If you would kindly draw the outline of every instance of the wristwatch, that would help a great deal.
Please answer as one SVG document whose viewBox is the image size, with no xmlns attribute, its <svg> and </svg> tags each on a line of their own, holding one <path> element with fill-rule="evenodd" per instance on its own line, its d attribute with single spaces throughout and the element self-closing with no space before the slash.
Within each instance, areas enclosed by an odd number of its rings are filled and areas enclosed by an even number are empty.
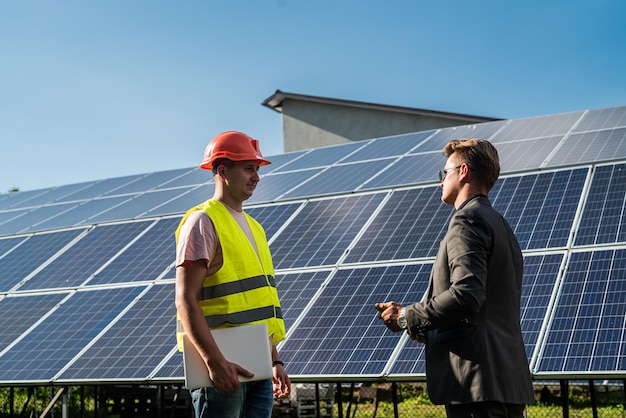
<svg viewBox="0 0 626 418">
<path fill-rule="evenodd" d="M 397 318 L 397 325 L 398 325 L 400 329 L 406 329 L 408 324 L 407 325 L 407 320 L 405 314 L 405 308 L 402 308 L 400 311 L 399 315 Z"/>
</svg>

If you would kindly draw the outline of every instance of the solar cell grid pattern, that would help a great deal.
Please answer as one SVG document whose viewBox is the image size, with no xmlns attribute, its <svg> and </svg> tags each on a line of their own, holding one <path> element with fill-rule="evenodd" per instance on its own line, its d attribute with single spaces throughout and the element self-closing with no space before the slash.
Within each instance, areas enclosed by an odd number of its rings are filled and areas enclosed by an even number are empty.
<svg viewBox="0 0 626 418">
<path fill-rule="evenodd" d="M 110 193 L 115 195 L 132 194 L 140 193 L 148 191 L 158 186 L 173 180 L 177 177 L 181 176 L 187 169 L 182 170 L 176 170 L 159 172 L 155 172 L 143 175 L 142 177 L 128 183 L 119 187 Z"/>
<path fill-rule="evenodd" d="M 314 149 L 273 170 L 274 173 L 304 169 L 308 168 L 321 167 L 332 165 L 364 145 L 362 142 L 354 142 L 345 144 Z"/>
<path fill-rule="evenodd" d="M 73 203 L 66 204 L 47 206 L 42 206 L 31 210 L 21 216 L 6 224 L 5 225 L 10 228 L 5 232 L 12 233 L 24 233 L 29 231 L 38 224 L 62 215 L 64 211 L 68 210 L 77 205 Z M 4 228 L 0 225 L 0 231 L 4 232 Z"/>
<path fill-rule="evenodd" d="M 555 307 L 538 367 L 539 372 L 623 371 L 626 367 L 626 319 L 624 308 L 626 304 L 626 248 L 602 251 L 576 252 L 571 255 Z"/>
<path fill-rule="evenodd" d="M 322 285 L 329 275 L 330 271 L 317 271 L 313 272 L 287 273 L 278 273 L 276 276 L 276 282 L 280 300 L 283 317 L 287 331 L 289 331 L 295 321 L 313 299 L 314 295 L 320 290 Z"/>
<path fill-rule="evenodd" d="M 281 358 L 289 367 L 289 373 L 295 375 L 377 375 L 382 372 L 401 337 L 401 333 L 393 333 L 381 324 L 374 307 L 375 303 L 394 300 L 400 303 L 408 302 L 407 297 L 420 299 L 427 288 L 430 265 L 397 265 L 392 266 L 341 270 L 337 271 L 280 349 Z"/>
<path fill-rule="evenodd" d="M 451 140 L 462 138 L 473 138 L 488 139 L 492 137 L 496 132 L 502 128 L 506 121 L 497 121 L 493 122 L 487 122 L 479 124 L 475 124 L 455 127 L 451 127 L 438 130 L 435 134 L 431 136 L 425 144 L 414 150 L 414 152 L 418 152 L 437 151 L 441 157 L 444 146 Z"/>
<path fill-rule="evenodd" d="M 17 193 L 13 193 L 7 194 L 5 198 L 0 202 L 2 205 L 2 209 L 13 209 L 18 208 L 33 207 L 27 203 L 36 197 L 39 197 L 51 191 L 51 189 L 38 189 L 40 190 L 26 191 Z"/>
<path fill-rule="evenodd" d="M 183 354 L 176 349 L 172 357 L 171 357 L 153 374 L 153 379 L 158 380 L 160 379 L 170 381 L 173 379 L 180 381 L 184 379 L 183 358 Z"/>
<path fill-rule="evenodd" d="M 56 217 L 47 220 L 38 224 L 35 228 L 40 230 L 69 227 L 84 224 L 88 224 L 87 219 L 105 211 L 129 199 L 128 195 L 123 197 L 103 198 L 94 199 L 78 203 L 70 209 Z"/>
<path fill-rule="evenodd" d="M 0 235 L 8 235 L 15 232 L 14 231 L 16 228 L 11 227 L 10 221 L 26 214 L 29 211 L 27 210 L 12 210 L 8 211 L 0 212 Z"/>
<path fill-rule="evenodd" d="M 545 138 L 522 140 L 495 144 L 500 157 L 501 171 L 506 172 L 520 171 L 531 168 L 541 167 L 550 154 L 559 144 L 562 140 L 564 136 L 554 136 Z"/>
<path fill-rule="evenodd" d="M 273 155 L 266 158 L 272 163 L 268 165 L 261 166 L 259 172 L 263 175 L 272 172 L 289 163 L 304 154 L 308 152 L 308 150 L 302 150 L 300 151 L 296 151 L 284 154 Z"/>
<path fill-rule="evenodd" d="M 61 201 L 69 201 L 67 197 L 72 195 L 93 185 L 93 181 L 89 183 L 84 183 L 65 185 L 63 186 L 46 189 L 46 192 L 32 198 L 27 201 L 27 205 L 33 207 L 60 202 Z"/>
<path fill-rule="evenodd" d="M 363 147 L 343 159 L 342 163 L 356 162 L 374 159 L 404 155 L 423 142 L 427 138 L 432 135 L 432 131 L 395 136 L 377 139 L 369 142 Z"/>
<path fill-rule="evenodd" d="M 146 379 L 158 365 L 176 345 L 175 331 L 176 327 L 176 311 L 173 303 L 174 297 L 174 284 L 154 285 L 76 361 L 59 376 L 59 380 L 72 379 Z"/>
<path fill-rule="evenodd" d="M 298 187 L 304 183 L 306 188 L 306 183 L 323 169 L 320 168 L 306 170 L 273 175 L 262 176 L 252 197 L 245 202 L 246 205 L 254 203 L 264 202 L 268 202 L 276 200 L 291 190 Z"/>
<path fill-rule="evenodd" d="M 521 299 L 520 304 L 521 309 L 520 314 L 520 320 L 527 356 L 530 362 L 536 347 L 541 329 L 546 319 L 546 313 L 549 309 L 550 301 L 558 279 L 564 256 L 563 253 L 532 256 L 524 256 L 524 270 Z"/>
<path fill-rule="evenodd" d="M 156 280 L 175 260 L 175 251 L 176 253 L 174 234 L 179 222 L 179 218 L 160 219 L 156 224 L 102 270 L 98 272 L 96 276 L 87 283 L 91 285 L 95 285 L 130 282 Z"/>
<path fill-rule="evenodd" d="M 599 162 L 626 157 L 626 127 L 606 130 L 571 134 L 567 139 L 566 144 L 557 150 L 552 160 L 560 165 L 569 164 Z"/>
<path fill-rule="evenodd" d="M 118 252 L 148 226 L 151 222 L 135 222 L 129 223 L 96 227 L 75 243 L 62 254 L 21 286 L 18 290 L 52 289 L 79 286 L 84 282 Z"/>
<path fill-rule="evenodd" d="M 436 255 L 439 243 L 445 233 L 448 220 L 453 211 L 452 207 L 446 205 L 441 202 L 441 189 L 437 187 L 423 188 L 395 191 L 391 196 L 346 257 L 345 263 L 356 263 L 429 257 Z"/>
<path fill-rule="evenodd" d="M 0 357 L 0 382 L 33 381 L 49 381 L 100 332 L 145 288 L 139 287 L 133 288 L 122 288 L 77 292 L 15 345 Z"/>
<path fill-rule="evenodd" d="M 214 194 L 214 184 L 210 183 L 210 184 L 198 186 L 190 189 L 181 189 L 181 194 L 176 197 L 176 198 L 151 209 L 146 213 L 142 215 L 142 218 L 157 216 L 166 216 L 176 214 L 182 215 L 188 210 L 209 199 Z"/>
<path fill-rule="evenodd" d="M 563 135 L 569 132 L 577 121 L 581 118 L 584 112 L 571 112 L 561 114 L 520 119 L 509 120 L 499 132 L 491 139 L 494 144 L 521 139 L 527 139 Z"/>
<path fill-rule="evenodd" d="M 9 253 L 0 258 L 0 292 L 7 292 L 39 267 L 43 265 L 60 250 L 74 239 L 84 232 L 84 228 L 75 230 L 65 231 L 51 233 L 38 234 L 30 237 L 21 245 Z"/>
<path fill-rule="evenodd" d="M 211 171 L 198 168 L 188 168 L 183 174 L 161 184 L 156 187 L 156 189 L 173 188 L 183 187 L 196 186 L 200 184 L 213 183 L 213 177 Z"/>
<path fill-rule="evenodd" d="M 95 224 L 99 223 L 134 219 L 163 203 L 173 199 L 184 193 L 185 189 L 170 189 L 166 190 L 158 191 L 144 193 L 134 196 L 115 207 L 89 218 L 89 223 Z"/>
<path fill-rule="evenodd" d="M 247 208 L 243 209 L 258 222 L 263 226 L 268 242 L 303 203 L 292 203 L 291 204 L 264 206 Z"/>
<path fill-rule="evenodd" d="M 306 205 L 270 245 L 275 268 L 284 269 L 300 267 L 333 265 L 337 263 L 349 245 L 380 203 L 384 195 L 379 193 L 313 201 L 309 201 Z"/>
<path fill-rule="evenodd" d="M 68 195 L 63 198 L 59 199 L 59 201 L 75 201 L 91 199 L 106 195 L 126 184 L 131 182 L 141 177 L 141 175 L 135 175 L 131 176 L 128 176 L 105 179 L 97 182 L 90 186 Z"/>
<path fill-rule="evenodd" d="M 616 107 L 590 110 L 585 113 L 581 120 L 575 127 L 573 131 L 576 132 L 594 130 L 609 129 L 626 126 L 626 106 L 619 107 Z"/>
<path fill-rule="evenodd" d="M 0 261 L 4 255 L 10 250 L 12 249 L 21 243 L 29 237 L 24 236 L 16 238 L 0 239 Z"/>
<path fill-rule="evenodd" d="M 436 182 L 438 177 L 438 169 L 442 168 L 446 160 L 440 153 L 426 153 L 417 155 L 408 155 L 389 163 L 385 170 L 378 173 L 364 184 L 361 188 L 363 190 L 397 186 L 408 185 L 424 182 Z"/>
<path fill-rule="evenodd" d="M 3 351 L 33 325 L 40 320 L 65 297 L 67 297 L 68 293 L 56 293 L 54 294 L 41 294 L 24 297 L 6 297 L 0 300 L 0 328 L 2 331 L 0 334 L 0 353 Z"/>
<path fill-rule="evenodd" d="M 519 242 L 522 250 L 545 248 L 564 247 L 568 242 L 586 178 L 588 173 L 588 169 L 577 169 L 513 177 L 500 178 L 489 195 L 494 208 L 502 214 L 512 227 Z"/>
<path fill-rule="evenodd" d="M 593 245 L 622 242 L 626 242 L 626 164 L 595 167 L 591 184 L 575 239 L 575 245 Z"/>
<path fill-rule="evenodd" d="M 393 161 L 384 159 L 364 162 L 357 164 L 349 164 L 332 166 L 321 172 L 301 187 L 299 187 L 287 193 L 282 197 L 286 198 L 311 197 L 318 195 L 333 194 L 343 192 L 349 192 L 354 190 L 392 162 Z"/>
</svg>

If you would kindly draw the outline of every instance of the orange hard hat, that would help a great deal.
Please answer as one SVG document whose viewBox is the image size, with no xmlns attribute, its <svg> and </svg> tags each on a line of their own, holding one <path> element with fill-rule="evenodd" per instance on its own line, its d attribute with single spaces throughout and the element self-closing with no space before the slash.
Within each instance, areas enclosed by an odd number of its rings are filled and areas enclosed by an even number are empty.
<svg viewBox="0 0 626 418">
<path fill-rule="evenodd" d="M 243 133 L 235 131 L 228 131 L 219 134 L 211 140 L 206 148 L 200 168 L 209 170 L 213 170 L 213 164 L 217 159 L 224 158 L 233 161 L 241 161 L 256 160 L 260 166 L 271 164 L 271 162 L 263 158 L 260 150 L 258 141 Z"/>
</svg>

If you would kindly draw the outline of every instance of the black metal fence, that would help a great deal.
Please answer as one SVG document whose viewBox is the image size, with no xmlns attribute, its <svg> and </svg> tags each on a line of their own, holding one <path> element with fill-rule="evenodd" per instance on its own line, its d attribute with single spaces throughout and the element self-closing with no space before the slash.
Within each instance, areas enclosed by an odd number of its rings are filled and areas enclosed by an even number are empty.
<svg viewBox="0 0 626 418">
<path fill-rule="evenodd" d="M 421 382 L 405 382 L 378 384 L 356 383 L 308 383 L 294 384 L 291 397 L 287 400 L 276 401 L 273 418 L 326 417 L 351 418 L 385 418 L 408 417 L 445 418 L 445 407 L 432 404 L 429 400 L 425 384 Z M 528 407 L 527 412 L 528 418 L 626 418 L 626 397 L 624 381 L 562 381 L 535 382 L 536 403 Z"/>
<path fill-rule="evenodd" d="M 95 386 L 54 387 L 0 387 L 0 418 L 25 417 L 119 418 L 123 417 L 144 418 L 179 417 L 194 417 L 188 391 L 180 385 L 101 385 Z M 445 407 L 430 403 L 425 382 L 403 382 L 383 383 L 353 382 L 327 383 L 293 383 L 291 396 L 287 399 L 275 401 L 273 418 L 327 418 L 393 418 L 400 417 L 445 418 Z M 563 380 L 559 381 L 535 381 L 535 404 L 528 407 L 528 418 L 626 418 L 626 396 L 624 380 L 601 381 Z"/>
</svg>

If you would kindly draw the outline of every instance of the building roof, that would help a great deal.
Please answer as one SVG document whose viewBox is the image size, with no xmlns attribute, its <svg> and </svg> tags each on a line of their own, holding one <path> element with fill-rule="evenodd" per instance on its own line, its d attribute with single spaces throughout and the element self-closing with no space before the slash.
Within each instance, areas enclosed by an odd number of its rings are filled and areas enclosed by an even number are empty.
<svg viewBox="0 0 626 418">
<path fill-rule="evenodd" d="M 432 110 L 372 103 L 348 100 L 330 98 L 284 92 L 277 89 L 275 93 L 263 101 L 263 105 L 277 112 L 282 113 L 282 107 L 285 99 L 290 99 L 318 103 L 367 109 L 378 110 L 427 116 L 436 116 L 454 119 L 461 119 L 465 121 L 480 123 L 503 120 L 500 118 L 496 118 Z"/>
</svg>

